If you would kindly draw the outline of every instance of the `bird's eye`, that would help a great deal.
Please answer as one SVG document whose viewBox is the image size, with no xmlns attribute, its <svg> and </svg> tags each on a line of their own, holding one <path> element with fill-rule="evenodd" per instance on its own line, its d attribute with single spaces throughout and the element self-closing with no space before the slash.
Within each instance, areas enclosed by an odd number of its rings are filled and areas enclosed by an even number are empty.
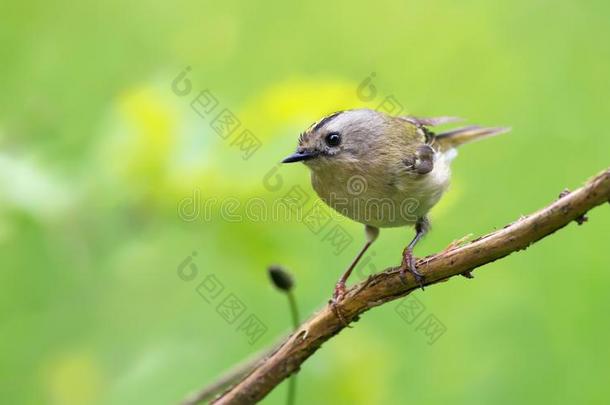
<svg viewBox="0 0 610 405">
<path fill-rule="evenodd" d="M 325 140 L 326 144 L 330 147 L 334 147 L 338 146 L 341 142 L 341 135 L 336 132 L 332 132 L 327 135 L 326 134 Z"/>
</svg>

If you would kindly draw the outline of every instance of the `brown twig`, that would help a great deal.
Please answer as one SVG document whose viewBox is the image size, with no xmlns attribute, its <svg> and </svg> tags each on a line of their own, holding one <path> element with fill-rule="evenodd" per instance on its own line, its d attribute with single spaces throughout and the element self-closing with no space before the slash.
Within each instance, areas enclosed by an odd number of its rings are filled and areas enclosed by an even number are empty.
<svg viewBox="0 0 610 405">
<path fill-rule="evenodd" d="M 610 167 L 590 180 L 584 187 L 563 196 L 548 206 L 499 230 L 474 240 L 464 245 L 450 248 L 435 255 L 418 260 L 418 269 L 425 274 L 425 285 L 431 285 L 459 274 L 469 274 L 472 270 L 506 256 L 513 252 L 525 249 L 535 242 L 551 234 L 572 222 L 582 218 L 589 210 L 610 200 Z M 216 400 L 215 404 L 249 404 L 259 401 L 286 378 L 298 370 L 303 362 L 319 349 L 322 344 L 341 331 L 345 326 L 327 305 L 299 327 L 297 331 L 283 341 L 277 350 L 261 361 L 248 373 Z M 406 283 L 401 282 L 398 268 L 389 268 L 350 288 L 341 304 L 341 308 L 346 320 L 352 321 L 367 310 L 406 295 L 419 287 L 418 282 L 409 275 Z"/>
</svg>

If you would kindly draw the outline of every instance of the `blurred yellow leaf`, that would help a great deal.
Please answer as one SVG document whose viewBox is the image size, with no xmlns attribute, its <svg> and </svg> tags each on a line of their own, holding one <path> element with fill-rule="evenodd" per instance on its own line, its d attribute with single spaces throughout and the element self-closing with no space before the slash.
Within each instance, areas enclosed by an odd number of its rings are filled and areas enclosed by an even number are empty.
<svg viewBox="0 0 610 405">
<path fill-rule="evenodd" d="M 86 351 L 76 351 L 62 354 L 53 359 L 43 367 L 43 378 L 51 404 L 72 405 L 90 404 L 98 402 L 103 385 L 103 376 L 98 364 L 92 354 Z"/>
</svg>

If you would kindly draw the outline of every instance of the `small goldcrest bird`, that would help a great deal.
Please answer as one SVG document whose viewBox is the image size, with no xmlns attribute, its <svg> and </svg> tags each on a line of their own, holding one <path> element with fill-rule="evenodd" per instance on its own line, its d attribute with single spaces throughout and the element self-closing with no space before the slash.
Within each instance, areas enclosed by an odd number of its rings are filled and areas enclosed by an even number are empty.
<svg viewBox="0 0 610 405">
<path fill-rule="evenodd" d="M 450 179 L 450 163 L 457 154 L 456 147 L 471 141 L 505 132 L 508 128 L 484 128 L 477 126 L 469 126 L 438 134 L 433 133 L 430 127 L 455 122 L 461 120 L 453 117 L 419 118 L 408 116 L 391 116 L 381 112 L 368 109 L 353 109 L 330 114 L 312 125 L 300 135 L 296 152 L 284 159 L 283 163 L 302 162 L 311 169 L 311 180 L 314 190 L 325 203 L 341 214 L 365 225 L 366 242 L 351 264 L 336 284 L 331 302 L 337 316 L 345 323 L 337 307 L 345 293 L 345 284 L 351 272 L 379 234 L 379 228 L 388 227 L 415 226 L 416 235 L 404 250 L 401 265 L 401 279 L 405 280 L 406 272 L 410 272 L 423 288 L 423 274 L 417 270 L 413 253 L 414 247 L 430 228 L 427 213 L 439 200 L 448 187 Z"/>
</svg>

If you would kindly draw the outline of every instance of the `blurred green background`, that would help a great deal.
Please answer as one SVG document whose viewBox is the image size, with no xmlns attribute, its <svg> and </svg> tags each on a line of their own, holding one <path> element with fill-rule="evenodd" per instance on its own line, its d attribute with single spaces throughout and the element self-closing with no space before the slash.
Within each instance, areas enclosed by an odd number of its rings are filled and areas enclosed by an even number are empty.
<svg viewBox="0 0 610 405">
<path fill-rule="evenodd" d="M 333 218 L 354 240 L 341 254 L 298 220 L 228 220 L 217 204 L 204 216 L 202 205 L 211 199 L 245 202 L 255 197 L 272 204 L 297 184 L 309 193 L 308 208 L 316 201 L 305 166 L 276 167 L 282 183 L 276 191 L 262 181 L 279 160 L 294 149 L 299 132 L 326 113 L 345 108 L 376 107 L 388 96 L 394 96 L 408 113 L 422 116 L 457 115 L 479 124 L 513 126 L 511 134 L 464 147 L 454 163 L 454 183 L 445 198 L 431 213 L 434 229 L 418 248 L 418 256 L 433 253 L 461 236 L 493 230 L 554 200 L 564 187 L 575 188 L 610 163 L 608 127 L 610 83 L 610 4 L 600 1 L 442 1 L 312 2 L 290 5 L 284 2 L 208 1 L 78 3 L 56 0 L 4 3 L 1 8 L 0 45 L 0 402 L 9 404 L 173 404 L 249 354 L 267 346 L 290 328 L 285 298 L 271 288 L 264 270 L 269 263 L 282 263 L 295 274 L 302 314 L 308 315 L 324 303 L 363 239 L 361 225 Z M 392 304 L 370 311 L 354 329 L 346 330 L 305 363 L 299 375 L 298 403 L 413 403 L 424 404 L 605 403 L 610 395 L 609 258 L 610 209 L 603 207 L 590 213 L 590 221 L 580 228 L 574 224 L 529 249 L 476 271 L 474 281 L 458 278 L 414 295 L 447 331 L 431 345 L 417 322 L 405 323 Z M 214 114 L 226 107 L 260 140 L 261 147 L 246 161 L 232 138 L 222 140 L 210 125 Z M 397 265 L 403 245 L 413 236 L 410 229 L 383 230 L 366 269 Z M 212 116 L 200 117 L 190 106 L 193 97 L 207 88 L 220 103 Z M 232 292 L 246 308 L 240 319 L 229 325 L 216 308 Z M 212 274 L 226 289 L 210 304 L 197 293 L 197 286 Z M 268 329 L 252 344 L 238 325 L 253 313 Z M 172 81 L 188 66 L 192 91 L 183 97 L 172 92 Z M 358 97 L 357 87 L 374 72 L 375 97 L 366 102 Z M 195 280 L 183 281 L 176 270 L 194 251 Z M 270 405 L 284 403 L 285 383 L 263 400 Z M 192 201 L 192 216 L 178 215 L 183 202 Z"/>
</svg>

